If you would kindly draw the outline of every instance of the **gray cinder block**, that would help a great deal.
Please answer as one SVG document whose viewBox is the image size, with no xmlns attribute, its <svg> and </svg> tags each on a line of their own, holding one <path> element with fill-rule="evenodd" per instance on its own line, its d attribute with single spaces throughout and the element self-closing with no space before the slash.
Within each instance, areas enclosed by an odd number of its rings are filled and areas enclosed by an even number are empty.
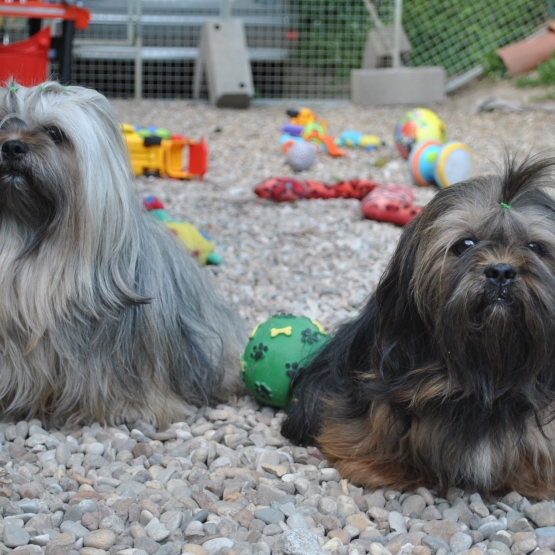
<svg viewBox="0 0 555 555">
<path fill-rule="evenodd" d="M 368 106 L 375 105 L 416 104 L 440 101 L 445 99 L 445 85 L 446 77 L 444 69 L 440 67 L 432 66 L 428 67 L 407 67 L 353 70 L 351 74 L 351 98 L 353 103 Z"/>
<path fill-rule="evenodd" d="M 196 61 L 193 88 L 193 98 L 198 98 L 200 94 L 200 87 L 204 68 L 206 74 L 210 102 L 220 107 L 243 108 L 248 107 L 254 91 L 251 68 L 248 56 L 243 22 L 239 19 L 227 19 L 229 20 L 210 21 L 205 24 L 202 31 L 198 56 Z"/>
<path fill-rule="evenodd" d="M 395 28 L 392 26 L 382 26 L 384 27 L 372 29 L 369 31 L 365 45 L 362 68 L 367 69 L 390 67 L 393 65 L 392 60 L 392 54 L 394 39 Z M 402 28 L 400 30 L 400 59 L 405 62 L 408 61 L 411 49 L 411 45 L 406 34 Z"/>
</svg>

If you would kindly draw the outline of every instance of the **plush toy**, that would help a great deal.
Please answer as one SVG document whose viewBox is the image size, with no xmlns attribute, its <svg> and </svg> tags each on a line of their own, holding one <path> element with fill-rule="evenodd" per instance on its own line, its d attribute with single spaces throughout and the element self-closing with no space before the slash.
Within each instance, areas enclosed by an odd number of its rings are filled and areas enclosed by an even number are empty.
<svg viewBox="0 0 555 555">
<path fill-rule="evenodd" d="M 356 179 L 339 182 L 335 184 L 329 184 L 308 180 L 301 180 L 284 177 L 269 178 L 257 185 L 254 190 L 258 197 L 280 202 L 295 201 L 301 199 L 320 198 L 324 199 L 339 198 L 350 198 L 362 200 L 362 210 L 366 217 L 378 221 L 404 225 L 418 215 L 421 209 L 412 205 L 414 194 L 410 188 L 399 185 L 381 185 L 371 179 Z"/>
<path fill-rule="evenodd" d="M 215 247 L 214 243 L 207 234 L 192 224 L 175 220 L 171 220 L 161 201 L 154 196 L 147 196 L 143 203 L 144 207 L 150 214 L 169 228 L 185 245 L 189 251 L 197 260 L 201 264 L 206 264 L 219 265 L 221 262 L 221 256 L 214 252 Z"/>
<path fill-rule="evenodd" d="M 253 394 L 260 403 L 282 408 L 287 406 L 289 388 L 292 378 L 329 340 L 329 336 L 318 322 L 305 317 L 299 317 L 289 314 L 276 314 L 256 327 L 251 334 L 249 342 L 240 360 L 242 369 L 241 374 L 244 384 Z"/>
</svg>

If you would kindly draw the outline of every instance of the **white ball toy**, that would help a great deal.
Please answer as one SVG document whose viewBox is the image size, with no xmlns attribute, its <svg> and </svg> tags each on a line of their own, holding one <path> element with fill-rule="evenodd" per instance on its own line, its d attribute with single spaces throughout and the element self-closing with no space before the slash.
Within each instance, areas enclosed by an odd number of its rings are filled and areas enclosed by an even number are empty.
<svg viewBox="0 0 555 555">
<path fill-rule="evenodd" d="M 309 169 L 315 161 L 317 152 L 317 146 L 310 142 L 303 141 L 299 142 L 296 142 L 290 146 L 285 157 L 287 162 L 295 172 L 298 172 Z"/>
</svg>

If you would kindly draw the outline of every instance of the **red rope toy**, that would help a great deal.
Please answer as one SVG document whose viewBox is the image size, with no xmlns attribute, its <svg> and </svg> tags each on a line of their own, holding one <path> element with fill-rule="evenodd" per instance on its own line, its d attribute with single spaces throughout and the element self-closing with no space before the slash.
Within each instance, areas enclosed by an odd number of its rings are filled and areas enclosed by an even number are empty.
<svg viewBox="0 0 555 555">
<path fill-rule="evenodd" d="M 376 221 L 405 225 L 421 212 L 422 208 L 413 205 L 414 193 L 410 188 L 394 184 L 381 185 L 370 179 L 356 179 L 341 181 L 335 184 L 330 184 L 309 180 L 301 180 L 284 177 L 268 178 L 256 186 L 254 190 L 258 197 L 279 202 L 288 202 L 304 199 L 320 198 L 324 199 L 337 198 L 351 198 L 361 200 L 361 209 L 365 216 Z"/>
</svg>

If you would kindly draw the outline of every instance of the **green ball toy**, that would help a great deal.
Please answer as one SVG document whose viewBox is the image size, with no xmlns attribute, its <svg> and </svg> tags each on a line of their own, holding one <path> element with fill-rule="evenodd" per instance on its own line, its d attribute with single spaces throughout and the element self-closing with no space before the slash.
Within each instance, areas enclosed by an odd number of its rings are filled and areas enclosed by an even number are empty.
<svg viewBox="0 0 555 555">
<path fill-rule="evenodd" d="M 250 336 L 250 340 L 241 358 L 242 378 L 245 385 L 260 403 L 276 407 L 283 408 L 287 406 L 289 388 L 293 376 L 315 356 L 329 340 L 329 336 L 318 322 L 305 317 L 299 317 L 289 314 L 275 314 L 266 321 L 256 326 Z"/>
</svg>

